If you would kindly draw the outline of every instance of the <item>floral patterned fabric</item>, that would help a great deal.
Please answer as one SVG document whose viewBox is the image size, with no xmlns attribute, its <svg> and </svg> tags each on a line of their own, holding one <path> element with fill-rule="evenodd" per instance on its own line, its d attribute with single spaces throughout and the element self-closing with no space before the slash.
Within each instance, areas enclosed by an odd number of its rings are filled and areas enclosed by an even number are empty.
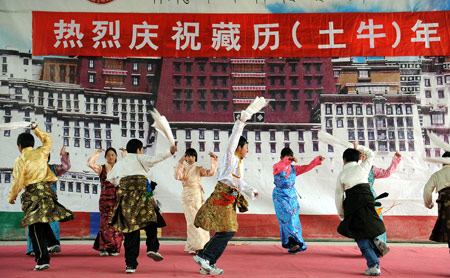
<svg viewBox="0 0 450 278">
<path fill-rule="evenodd" d="M 153 197 L 146 197 L 147 191 L 147 178 L 142 175 L 134 175 L 132 176 L 128 176 L 121 178 L 118 193 L 118 198 L 112 214 L 110 224 L 118 230 L 124 233 L 129 233 L 143 228 L 153 222 L 157 222 L 157 217 L 153 203 L 154 202 Z"/>
<path fill-rule="evenodd" d="M 236 207 L 238 207 L 240 212 L 244 212 L 248 210 L 248 203 L 244 196 L 234 187 L 218 182 L 213 193 L 211 195 L 202 206 L 199 210 L 195 218 L 194 225 L 198 228 L 202 228 L 207 231 L 218 232 L 236 232 L 238 229 L 238 225 L 236 211 Z"/>
<path fill-rule="evenodd" d="M 436 201 L 438 205 L 438 217 L 437 219 L 431 235 L 429 239 L 436 242 L 445 242 L 450 244 L 450 186 L 439 191 L 439 196 Z"/>
<path fill-rule="evenodd" d="M 290 172 L 288 177 L 286 179 L 286 170 L 274 176 L 275 187 L 272 194 L 275 209 L 280 228 L 280 235 L 283 248 L 289 248 L 289 237 L 293 238 L 298 243 L 301 252 L 307 249 L 304 239 L 302 237 L 302 229 L 299 217 L 300 206 L 298 200 L 296 190 L 294 186 L 296 177 L 296 170 L 294 166 L 290 164 Z"/>
<path fill-rule="evenodd" d="M 123 237 L 123 233 L 118 230 L 114 227 L 110 225 L 108 225 L 111 219 L 113 212 L 114 207 L 116 203 L 117 197 L 117 189 L 115 185 L 106 180 L 107 174 L 105 165 L 102 165 L 102 171 L 100 175 L 101 187 L 101 192 L 99 200 L 100 222 L 99 231 L 95 240 L 94 244 L 93 249 L 100 251 L 107 251 L 113 253 L 120 253 Z"/>
<path fill-rule="evenodd" d="M 28 226 L 37 223 L 45 223 L 57 221 L 63 222 L 72 220 L 76 217 L 71 211 L 67 209 L 57 201 L 56 193 L 52 190 L 50 182 L 40 182 L 39 183 L 31 184 L 26 187 L 25 191 L 21 196 L 22 209 L 24 212 L 24 217 L 21 222 L 22 227 Z"/>
</svg>

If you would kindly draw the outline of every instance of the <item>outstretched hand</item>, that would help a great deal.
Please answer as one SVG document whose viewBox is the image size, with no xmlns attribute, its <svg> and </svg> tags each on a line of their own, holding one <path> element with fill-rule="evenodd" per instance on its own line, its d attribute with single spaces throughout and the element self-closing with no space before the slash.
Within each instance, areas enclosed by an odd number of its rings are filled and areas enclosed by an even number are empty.
<svg viewBox="0 0 450 278">
<path fill-rule="evenodd" d="M 126 156 L 128 153 L 126 149 L 122 147 L 118 149 L 123 152 L 121 154 L 122 158 Z"/>
<path fill-rule="evenodd" d="M 318 156 L 320 160 L 320 161 L 324 161 L 325 159 L 326 158 L 322 156 Z"/>
<path fill-rule="evenodd" d="M 174 145 L 170 147 L 170 151 L 172 155 L 175 154 L 176 150 L 177 152 L 177 147 L 178 146 Z"/>
<path fill-rule="evenodd" d="M 356 151 L 358 144 L 356 142 L 352 142 L 354 150 L 355 149 Z"/>
<path fill-rule="evenodd" d="M 60 155 L 69 155 L 68 151 L 67 153 L 66 151 L 66 147 L 63 145 L 60 151 Z"/>
<path fill-rule="evenodd" d="M 209 156 L 212 158 L 216 159 L 219 157 L 212 152 L 209 152 Z"/>
<path fill-rule="evenodd" d="M 402 155 L 397 151 L 396 150 L 395 156 L 396 158 L 401 159 L 402 157 Z"/>
</svg>

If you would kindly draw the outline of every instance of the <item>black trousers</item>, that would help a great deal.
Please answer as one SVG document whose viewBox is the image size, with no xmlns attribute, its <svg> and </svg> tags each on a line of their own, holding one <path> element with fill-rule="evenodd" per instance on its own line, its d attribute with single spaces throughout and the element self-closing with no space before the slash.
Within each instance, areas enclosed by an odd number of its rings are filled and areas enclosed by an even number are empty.
<svg viewBox="0 0 450 278">
<path fill-rule="evenodd" d="M 36 223 L 29 226 L 29 234 L 30 238 L 35 254 L 35 260 L 38 265 L 49 264 L 50 258 L 47 248 L 47 246 L 59 245 L 60 244 L 54 235 L 49 223 Z"/>
<path fill-rule="evenodd" d="M 198 256 L 209 261 L 210 265 L 214 265 L 226 249 L 228 241 L 234 236 L 236 232 L 217 232 L 205 245 L 202 250 L 198 251 Z"/>
<path fill-rule="evenodd" d="M 137 259 L 139 255 L 140 245 L 140 230 L 129 233 L 124 233 L 124 237 L 125 259 L 126 265 L 137 269 L 138 264 Z M 145 230 L 147 238 L 146 240 L 147 252 L 150 251 L 157 252 L 160 245 L 157 236 L 157 223 L 151 223 L 151 224 L 143 228 Z"/>
</svg>

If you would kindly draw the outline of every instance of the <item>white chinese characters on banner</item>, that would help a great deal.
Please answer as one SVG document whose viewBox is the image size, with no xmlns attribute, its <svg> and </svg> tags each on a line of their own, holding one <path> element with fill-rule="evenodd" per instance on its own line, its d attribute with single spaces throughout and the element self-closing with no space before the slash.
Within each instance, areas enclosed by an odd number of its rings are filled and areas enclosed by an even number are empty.
<svg viewBox="0 0 450 278">
<path fill-rule="evenodd" d="M 417 20 L 416 24 L 411 28 L 415 33 L 416 31 L 416 36 L 415 38 L 411 38 L 411 42 L 425 42 L 425 46 L 426 48 L 430 48 L 430 42 L 436 41 L 440 41 L 440 37 L 433 37 L 429 36 L 432 35 L 437 34 L 437 30 L 430 30 L 430 28 L 435 28 L 439 27 L 439 23 L 431 23 L 423 24 L 421 20 Z M 423 28 L 423 30 L 418 30 L 419 28 Z"/>
<path fill-rule="evenodd" d="M 178 21 L 176 26 L 172 28 L 172 30 L 177 32 L 176 34 L 172 36 L 172 40 L 176 40 L 176 50 L 182 50 L 186 49 L 189 45 L 192 50 L 200 50 L 201 46 L 201 43 L 199 42 L 196 43 L 195 41 L 199 36 L 199 23 L 189 22 L 184 22 L 184 24 L 183 24 L 179 21 Z M 181 41 L 184 41 L 184 44 L 180 47 Z"/>
<path fill-rule="evenodd" d="M 360 26 L 357 31 L 358 35 L 357 34 L 357 39 L 364 39 L 368 38 L 369 42 L 370 48 L 374 48 L 375 47 L 374 40 L 376 38 L 382 38 L 386 37 L 386 33 L 379 33 L 375 34 L 374 30 L 379 29 L 383 29 L 383 25 L 381 24 L 377 25 L 373 25 L 373 19 L 369 19 L 369 24 L 367 25 L 363 20 L 360 24 Z M 368 34 L 360 34 L 366 29 L 368 30 Z"/>
<path fill-rule="evenodd" d="M 115 20 L 114 22 L 102 21 L 93 21 L 92 24 L 96 26 L 93 31 L 97 36 L 93 38 L 94 43 L 93 47 L 96 48 L 101 44 L 102 48 L 106 48 L 107 46 L 111 49 L 114 45 L 116 48 L 120 48 L 121 46 L 118 40 L 120 39 L 120 20 Z M 107 31 L 109 31 L 108 34 L 111 38 L 107 40 L 104 40 Z"/>
<path fill-rule="evenodd" d="M 233 50 L 240 51 L 242 46 L 239 42 L 241 37 L 241 24 L 227 23 L 212 23 L 211 48 L 217 51 L 222 47 L 227 51 Z M 120 48 L 121 28 L 120 20 L 112 21 L 92 21 L 93 44 L 93 48 Z M 53 45 L 54 49 L 62 46 L 66 48 L 83 48 L 83 42 L 84 34 L 80 31 L 85 29 L 73 19 L 69 23 L 60 18 L 59 21 L 54 23 L 54 33 L 56 41 Z M 201 49 L 200 34 L 200 22 L 182 22 L 178 21 L 172 28 L 176 33 L 170 38 L 176 42 L 175 50 L 184 50 L 188 48 L 197 51 Z M 271 43 L 270 50 L 277 50 L 280 44 L 279 23 L 271 23 L 267 24 L 253 24 L 254 39 L 252 49 L 257 50 L 264 50 Z M 132 24 L 132 41 L 128 48 L 138 50 L 147 45 L 155 51 L 159 48 L 151 39 L 159 37 L 159 25 L 150 25 L 144 20 L 141 24 Z M 416 37 L 410 38 L 411 42 L 423 42 L 429 50 L 431 42 L 441 41 L 438 32 L 439 23 L 424 23 L 419 18 L 411 29 L 415 32 Z M 368 23 L 361 21 L 356 33 L 356 39 L 369 39 L 369 45 L 371 49 L 375 48 L 375 39 L 386 38 L 386 32 L 375 32 L 384 29 L 383 24 L 374 24 L 373 19 L 368 19 Z M 344 29 L 335 28 L 334 21 L 328 21 L 328 29 L 317 31 L 321 35 L 328 35 L 328 44 L 318 44 L 317 49 L 332 49 L 347 48 L 347 43 L 336 43 L 336 35 L 345 33 Z M 299 38 L 300 21 L 296 21 L 293 25 L 291 31 L 291 38 L 296 48 L 303 48 Z M 401 42 L 401 28 L 397 22 L 393 20 L 392 25 L 395 31 L 395 39 L 391 48 L 396 48 Z"/>
<path fill-rule="evenodd" d="M 261 50 L 265 49 L 268 44 L 270 40 L 270 37 L 273 36 L 274 38 L 274 43 L 270 47 L 271 50 L 277 49 L 279 45 L 279 32 L 277 31 L 271 31 L 270 27 L 271 28 L 278 28 L 280 24 L 276 23 L 273 23 L 275 24 L 255 24 L 254 27 L 254 32 L 255 36 L 254 41 L 252 48 L 256 50 L 258 48 Z M 264 37 L 264 41 L 263 44 L 259 45 L 259 39 L 260 35 Z M 260 31 L 260 29 L 264 29 L 264 31 Z"/>
<path fill-rule="evenodd" d="M 230 22 L 226 24 L 222 22 L 219 24 L 212 24 L 213 30 L 213 36 L 212 40 L 213 42 L 212 46 L 216 51 L 221 47 L 226 47 L 226 50 L 229 51 L 232 49 L 239 50 L 242 46 L 238 43 L 240 38 L 239 33 L 240 35 L 240 24 L 234 24 Z"/>
<path fill-rule="evenodd" d="M 318 45 L 318 48 L 321 49 L 340 48 L 346 48 L 346 44 L 335 44 L 334 38 L 334 34 L 343 34 L 345 30 L 341 29 L 334 29 L 334 22 L 329 22 L 329 29 L 327 30 L 319 30 L 319 34 L 328 34 L 329 36 L 329 44 L 327 45 Z"/>
<path fill-rule="evenodd" d="M 55 28 L 54 32 L 57 41 L 54 45 L 55 49 L 62 43 L 64 48 L 66 48 L 70 45 L 71 48 L 75 48 L 75 42 L 80 48 L 83 47 L 81 40 L 84 36 L 84 34 L 80 33 L 80 24 L 75 23 L 75 20 L 71 20 L 71 23 L 65 23 L 62 19 L 58 22 L 53 24 Z"/>
<path fill-rule="evenodd" d="M 154 30 L 158 30 L 158 25 L 150 25 L 145 21 L 140 25 L 133 25 L 132 43 L 130 44 L 129 48 L 131 49 L 136 48 L 136 50 L 138 50 L 142 48 L 146 45 L 148 44 L 152 49 L 157 50 L 158 48 L 151 40 L 151 38 L 155 38 L 158 37 L 158 33 L 152 33 L 149 31 Z M 143 37 L 143 38 L 142 42 L 138 45 L 136 47 L 136 43 L 137 37 Z M 143 32 L 137 32 L 142 29 L 143 29 Z"/>
</svg>

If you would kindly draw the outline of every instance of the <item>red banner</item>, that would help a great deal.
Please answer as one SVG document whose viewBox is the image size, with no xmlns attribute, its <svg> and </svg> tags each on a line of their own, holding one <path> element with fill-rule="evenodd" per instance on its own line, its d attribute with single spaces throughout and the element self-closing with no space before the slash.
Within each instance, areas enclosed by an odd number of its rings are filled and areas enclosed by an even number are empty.
<svg viewBox="0 0 450 278">
<path fill-rule="evenodd" d="M 450 55 L 450 11 L 394 13 L 331 13 L 309 14 L 160 14 L 110 13 L 81 13 L 37 12 L 33 13 L 33 55 L 104 56 L 186 57 L 319 57 L 378 56 L 421 56 Z"/>
</svg>

